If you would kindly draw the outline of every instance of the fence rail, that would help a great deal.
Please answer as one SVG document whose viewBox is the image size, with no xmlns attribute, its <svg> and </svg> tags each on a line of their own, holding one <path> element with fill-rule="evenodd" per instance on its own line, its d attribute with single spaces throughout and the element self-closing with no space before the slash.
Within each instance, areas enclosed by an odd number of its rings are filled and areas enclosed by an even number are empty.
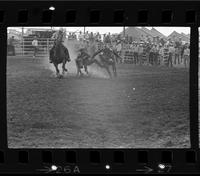
<svg viewBox="0 0 200 176">
<path fill-rule="evenodd" d="M 33 48 L 32 44 L 33 38 L 24 38 L 24 39 L 17 41 L 14 42 L 15 55 L 18 56 L 32 56 L 34 51 Z M 49 50 L 53 45 L 53 40 L 49 38 L 39 38 L 38 41 L 38 49 L 37 56 L 44 57 L 44 56 L 48 56 L 49 52 Z M 9 55 L 13 55 L 13 47 L 9 45 L 8 44 L 7 50 L 7 54 Z"/>
<path fill-rule="evenodd" d="M 142 64 L 150 64 L 150 55 L 146 54 L 148 53 L 142 53 L 140 56 L 138 53 L 137 59 L 135 58 L 133 50 L 125 47 L 123 47 L 121 51 L 121 55 L 122 59 L 120 62 L 122 63 L 126 63 L 133 64 L 137 62 L 141 63 Z M 25 38 L 21 40 L 14 43 L 15 51 L 15 55 L 18 56 L 33 56 L 34 49 L 33 48 L 32 44 L 33 38 L 28 37 L 30 38 Z M 53 46 L 53 40 L 49 38 L 39 38 L 38 41 L 38 49 L 37 56 L 42 57 L 48 56 L 50 48 Z M 156 60 L 158 60 L 159 64 L 164 65 L 168 65 L 168 56 L 161 56 L 159 55 Z M 13 47 L 10 47 L 9 44 L 7 49 L 8 49 L 7 53 L 8 55 L 12 55 L 12 53 Z M 174 62 L 175 58 L 174 54 L 172 57 L 172 61 Z M 75 44 L 78 45 L 78 40 L 77 42 L 73 42 L 75 48 Z M 183 65 L 183 59 L 182 61 L 182 63 L 178 64 L 179 65 Z M 99 43 L 98 48 L 101 48 L 101 46 Z"/>
</svg>

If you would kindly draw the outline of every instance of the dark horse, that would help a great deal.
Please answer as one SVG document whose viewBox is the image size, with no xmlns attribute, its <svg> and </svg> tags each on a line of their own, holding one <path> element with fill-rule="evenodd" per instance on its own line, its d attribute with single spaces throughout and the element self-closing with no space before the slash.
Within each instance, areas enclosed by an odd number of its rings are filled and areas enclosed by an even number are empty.
<svg viewBox="0 0 200 176">
<path fill-rule="evenodd" d="M 93 54 L 92 58 L 95 58 L 95 56 L 99 55 L 99 60 L 94 59 L 96 64 L 100 66 L 102 68 L 106 69 L 106 70 L 111 78 L 112 76 L 112 75 L 109 68 L 111 65 L 113 72 L 114 76 L 117 77 L 117 73 L 116 64 L 118 60 L 118 58 L 121 58 L 116 52 L 111 49 L 107 47 L 104 47 L 104 48 L 100 50 Z"/>
<path fill-rule="evenodd" d="M 83 67 L 87 75 L 89 75 L 89 73 L 87 67 L 87 66 L 92 64 L 96 61 L 94 60 L 92 60 L 90 55 L 85 51 L 83 50 L 85 49 L 80 49 L 80 53 L 81 52 L 77 57 L 75 61 L 77 69 L 77 76 L 83 76 L 83 74 L 81 70 Z"/>
<path fill-rule="evenodd" d="M 57 41 L 57 43 L 56 41 L 53 47 L 50 51 L 50 59 L 51 61 L 54 65 L 56 70 L 56 74 L 58 78 L 62 78 L 64 74 L 64 72 L 67 72 L 68 71 L 65 67 L 66 62 L 70 62 L 70 58 L 69 53 L 67 48 L 65 48 L 61 41 Z M 59 64 L 62 64 L 62 74 L 61 76 L 58 68 L 58 66 Z"/>
<path fill-rule="evenodd" d="M 91 64 L 95 63 L 100 67 L 106 69 L 106 70 L 111 78 L 112 76 L 112 75 L 110 71 L 109 67 L 112 66 L 113 73 L 116 78 L 117 74 L 116 67 L 117 58 L 120 57 L 119 55 L 110 49 L 109 48 L 105 48 L 96 52 L 92 57 L 84 51 L 83 50 L 79 56 L 78 56 L 76 60 L 77 72 L 77 76 L 82 75 L 81 69 L 84 68 L 84 69 L 88 76 L 88 73 L 87 66 L 91 65 Z M 94 58 L 99 54 L 99 60 Z"/>
</svg>

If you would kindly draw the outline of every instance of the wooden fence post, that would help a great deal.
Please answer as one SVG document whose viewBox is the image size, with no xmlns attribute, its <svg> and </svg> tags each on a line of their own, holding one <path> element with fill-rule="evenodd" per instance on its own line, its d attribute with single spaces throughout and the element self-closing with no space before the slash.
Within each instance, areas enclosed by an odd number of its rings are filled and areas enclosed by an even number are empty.
<svg viewBox="0 0 200 176">
<path fill-rule="evenodd" d="M 49 52 L 49 38 L 47 38 L 47 55 Z"/>
<path fill-rule="evenodd" d="M 22 36 L 22 56 L 24 56 L 24 38 Z"/>
</svg>

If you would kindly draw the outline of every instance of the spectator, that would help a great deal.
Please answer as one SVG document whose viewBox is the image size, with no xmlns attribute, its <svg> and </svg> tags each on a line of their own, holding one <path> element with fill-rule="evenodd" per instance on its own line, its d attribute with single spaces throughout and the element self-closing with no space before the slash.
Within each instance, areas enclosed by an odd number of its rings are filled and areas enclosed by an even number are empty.
<svg viewBox="0 0 200 176">
<path fill-rule="evenodd" d="M 183 57 L 184 51 L 186 47 L 185 43 L 184 45 L 183 43 L 180 48 L 181 61 L 183 62 L 184 57 L 183 59 Z"/>
<path fill-rule="evenodd" d="M 151 47 L 149 42 L 148 42 L 145 47 L 146 47 L 146 59 L 149 64 L 150 62 L 149 63 L 149 58 Z"/>
<path fill-rule="evenodd" d="M 163 64 L 169 66 L 169 49 L 167 44 L 165 44 L 163 50 Z"/>
<path fill-rule="evenodd" d="M 155 45 L 154 58 L 155 65 L 158 65 L 158 61 L 159 53 L 159 46 L 157 45 Z"/>
<path fill-rule="evenodd" d="M 92 42 L 93 42 L 94 38 L 93 33 L 92 31 L 89 35 L 89 41 Z"/>
<path fill-rule="evenodd" d="M 72 33 L 72 38 L 73 40 L 77 40 L 77 37 L 75 33 Z"/>
<path fill-rule="evenodd" d="M 179 52 L 179 48 L 177 47 L 175 47 L 175 54 L 174 63 L 176 66 L 178 60 L 178 64 L 180 64 L 180 59 Z"/>
<path fill-rule="evenodd" d="M 122 45 L 121 42 L 118 42 L 116 45 L 116 50 L 118 55 L 121 56 Z M 122 63 L 121 57 L 120 59 L 120 63 Z"/>
<path fill-rule="evenodd" d="M 188 46 L 186 46 L 183 53 L 183 56 L 185 68 L 188 66 L 189 66 L 189 60 L 190 54 L 190 50 Z"/>
<path fill-rule="evenodd" d="M 36 36 L 35 35 L 33 42 L 32 40 L 33 52 L 33 58 L 37 57 L 36 56 L 36 54 L 38 50 L 38 41 Z"/>
<path fill-rule="evenodd" d="M 158 57 L 158 61 L 159 65 L 162 65 L 163 63 L 163 58 L 164 52 L 162 44 L 160 44 L 159 47 L 158 55 L 159 53 Z"/>
<path fill-rule="evenodd" d="M 175 54 L 175 49 L 172 44 L 170 44 L 169 49 L 169 56 L 168 63 L 169 61 L 168 67 L 170 65 L 172 68 L 173 64 L 172 59 Z"/>
<path fill-rule="evenodd" d="M 103 34 L 103 43 L 106 43 L 106 34 Z"/>
<path fill-rule="evenodd" d="M 107 43 L 111 44 L 109 43 L 111 43 L 111 38 L 110 31 L 107 36 Z"/>
<path fill-rule="evenodd" d="M 12 55 L 15 56 L 15 52 L 14 39 L 15 41 L 14 36 L 13 36 L 9 39 L 8 44 L 9 51 L 10 49 L 12 51 Z"/>
<path fill-rule="evenodd" d="M 69 32 L 68 36 L 68 40 L 71 40 L 72 36 L 71 38 L 71 32 Z"/>
<path fill-rule="evenodd" d="M 155 45 L 153 45 L 150 50 L 149 57 L 149 63 L 152 65 L 154 65 L 155 53 Z"/>
<path fill-rule="evenodd" d="M 138 49 L 138 61 L 141 66 L 142 63 L 143 51 L 143 47 L 142 43 L 140 43 Z"/>
<path fill-rule="evenodd" d="M 163 47 L 165 43 L 165 40 L 162 38 L 160 38 L 160 43 Z"/>
<path fill-rule="evenodd" d="M 135 44 L 133 51 L 134 59 L 134 63 L 137 64 L 138 64 L 138 48 L 139 48 L 138 44 Z"/>
<path fill-rule="evenodd" d="M 121 54 L 122 46 L 122 44 L 119 40 L 116 44 L 116 48 L 119 55 Z"/>
<path fill-rule="evenodd" d="M 63 34 L 62 35 L 62 40 L 65 41 L 66 39 L 66 29 L 62 28 L 61 27 L 62 31 Z"/>
<path fill-rule="evenodd" d="M 78 37 L 78 39 L 82 44 L 84 37 L 81 31 L 80 30 Z"/>
<path fill-rule="evenodd" d="M 97 41 L 101 41 L 101 36 L 99 32 L 97 34 Z"/>
<path fill-rule="evenodd" d="M 89 41 L 89 34 L 87 30 L 84 37 L 86 41 Z"/>
<path fill-rule="evenodd" d="M 93 36 L 95 42 L 98 42 L 97 37 L 97 33 L 94 33 Z"/>
</svg>

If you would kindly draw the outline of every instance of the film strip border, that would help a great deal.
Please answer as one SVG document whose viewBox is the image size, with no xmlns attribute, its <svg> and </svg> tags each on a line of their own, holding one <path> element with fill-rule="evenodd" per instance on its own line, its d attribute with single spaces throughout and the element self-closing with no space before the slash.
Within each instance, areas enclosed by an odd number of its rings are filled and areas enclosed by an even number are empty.
<svg viewBox="0 0 200 176">
<path fill-rule="evenodd" d="M 200 161 L 198 130 L 198 99 L 196 95 L 198 94 L 198 78 L 197 74 L 198 68 L 198 59 L 191 60 L 190 82 L 191 80 L 190 89 L 191 87 L 190 97 L 192 100 L 190 126 L 191 130 L 191 149 L 165 149 L 161 150 L 147 149 L 142 150 L 132 149 L 121 149 L 105 150 L 101 149 L 91 150 L 92 149 L 84 150 L 79 149 L 69 150 L 33 149 L 21 150 L 7 149 L 7 140 L 6 117 L 0 119 L 0 127 L 1 131 L 0 136 L 1 141 L 0 146 L 0 172 L 26 173 L 33 172 L 89 173 L 136 173 L 140 172 L 145 173 L 164 173 L 168 172 L 172 173 L 189 172 L 200 173 Z M 181 2 L 129 2 L 100 2 L 49 2 L 45 1 L 33 2 L 14 2 L 8 1 L 6 2 L 0 2 L 0 41 L 6 41 L 6 28 L 9 26 L 120 26 L 124 25 L 129 26 L 187 26 L 191 27 L 191 58 L 198 58 L 198 26 L 200 26 L 200 3 L 195 1 Z M 5 73 L 5 61 L 1 59 L 1 75 Z M 6 46 L 0 48 L 1 55 L 6 58 Z M 2 113 L 6 115 L 6 106 L 3 102 L 1 106 Z M 6 85 L 5 79 L 0 79 L 0 85 Z M 50 10 L 49 7 L 54 7 L 54 10 Z M 1 97 L 4 97 L 2 91 L 1 92 Z"/>
<path fill-rule="evenodd" d="M 17 12 L 17 18 L 15 19 L 18 24 L 25 25 L 25 24 L 29 25 L 30 14 L 28 10 L 26 9 L 22 9 Z M 53 10 L 45 9 L 41 11 L 41 23 L 45 24 L 49 24 L 53 22 L 56 18 L 54 13 Z M 101 11 L 97 9 L 91 9 L 89 13 L 89 21 L 90 25 L 96 25 L 101 23 L 102 17 Z M 125 15 L 125 11 L 122 9 L 118 9 L 113 12 L 113 24 L 119 25 L 124 23 L 124 20 L 128 20 L 129 18 Z M 173 10 L 166 9 L 161 12 L 161 16 L 160 21 L 163 25 L 170 24 L 173 22 L 174 15 L 172 11 Z M 66 11 L 64 19 L 63 24 L 76 24 L 77 20 L 77 11 L 73 9 L 69 9 L 71 10 Z M 137 12 L 137 21 L 139 24 L 143 24 L 143 25 L 148 23 L 148 10 L 144 9 L 141 10 Z M 185 23 L 190 25 L 196 22 L 196 14 L 194 10 L 193 10 L 188 9 L 185 13 Z M 4 24 L 6 18 L 6 14 L 4 10 L 0 10 L 0 23 Z M 33 14 L 35 14 L 39 13 L 40 9 L 33 9 Z M 49 8 L 54 9 L 54 6 L 50 6 Z"/>
<path fill-rule="evenodd" d="M 103 173 L 101 174 L 110 173 L 200 173 L 200 168 L 199 159 L 200 153 L 195 152 L 195 150 L 190 150 L 188 149 L 184 151 L 182 150 L 176 149 L 172 151 L 168 149 L 160 150 L 152 150 L 146 149 L 134 150 L 123 149 L 103 150 L 97 150 L 93 149 L 83 150 L 79 149 L 75 150 L 64 150 L 60 149 L 56 150 L 28 150 L 12 150 L 4 152 L 0 150 L 0 171 L 4 173 L 8 172 L 11 173 L 29 173 L 33 172 L 38 173 L 80 173 L 84 174 L 89 173 Z"/>
<path fill-rule="evenodd" d="M 194 25 L 200 22 L 197 17 L 199 8 L 197 4 L 200 4 L 197 2 L 164 2 L 144 2 L 136 2 L 126 1 L 122 3 L 120 1 L 112 2 L 85 2 L 81 1 L 77 2 L 61 2 L 63 1 L 53 2 L 37 1 L 37 3 L 33 2 L 10 2 L 1 2 L 0 11 L 0 24 L 9 26 L 14 24 L 17 25 L 38 25 L 43 26 L 48 25 L 61 26 L 70 25 L 75 26 L 80 25 L 84 26 L 91 25 L 93 26 L 98 25 L 143 25 L 159 26 L 157 25 L 168 26 L 177 26 Z"/>
</svg>

